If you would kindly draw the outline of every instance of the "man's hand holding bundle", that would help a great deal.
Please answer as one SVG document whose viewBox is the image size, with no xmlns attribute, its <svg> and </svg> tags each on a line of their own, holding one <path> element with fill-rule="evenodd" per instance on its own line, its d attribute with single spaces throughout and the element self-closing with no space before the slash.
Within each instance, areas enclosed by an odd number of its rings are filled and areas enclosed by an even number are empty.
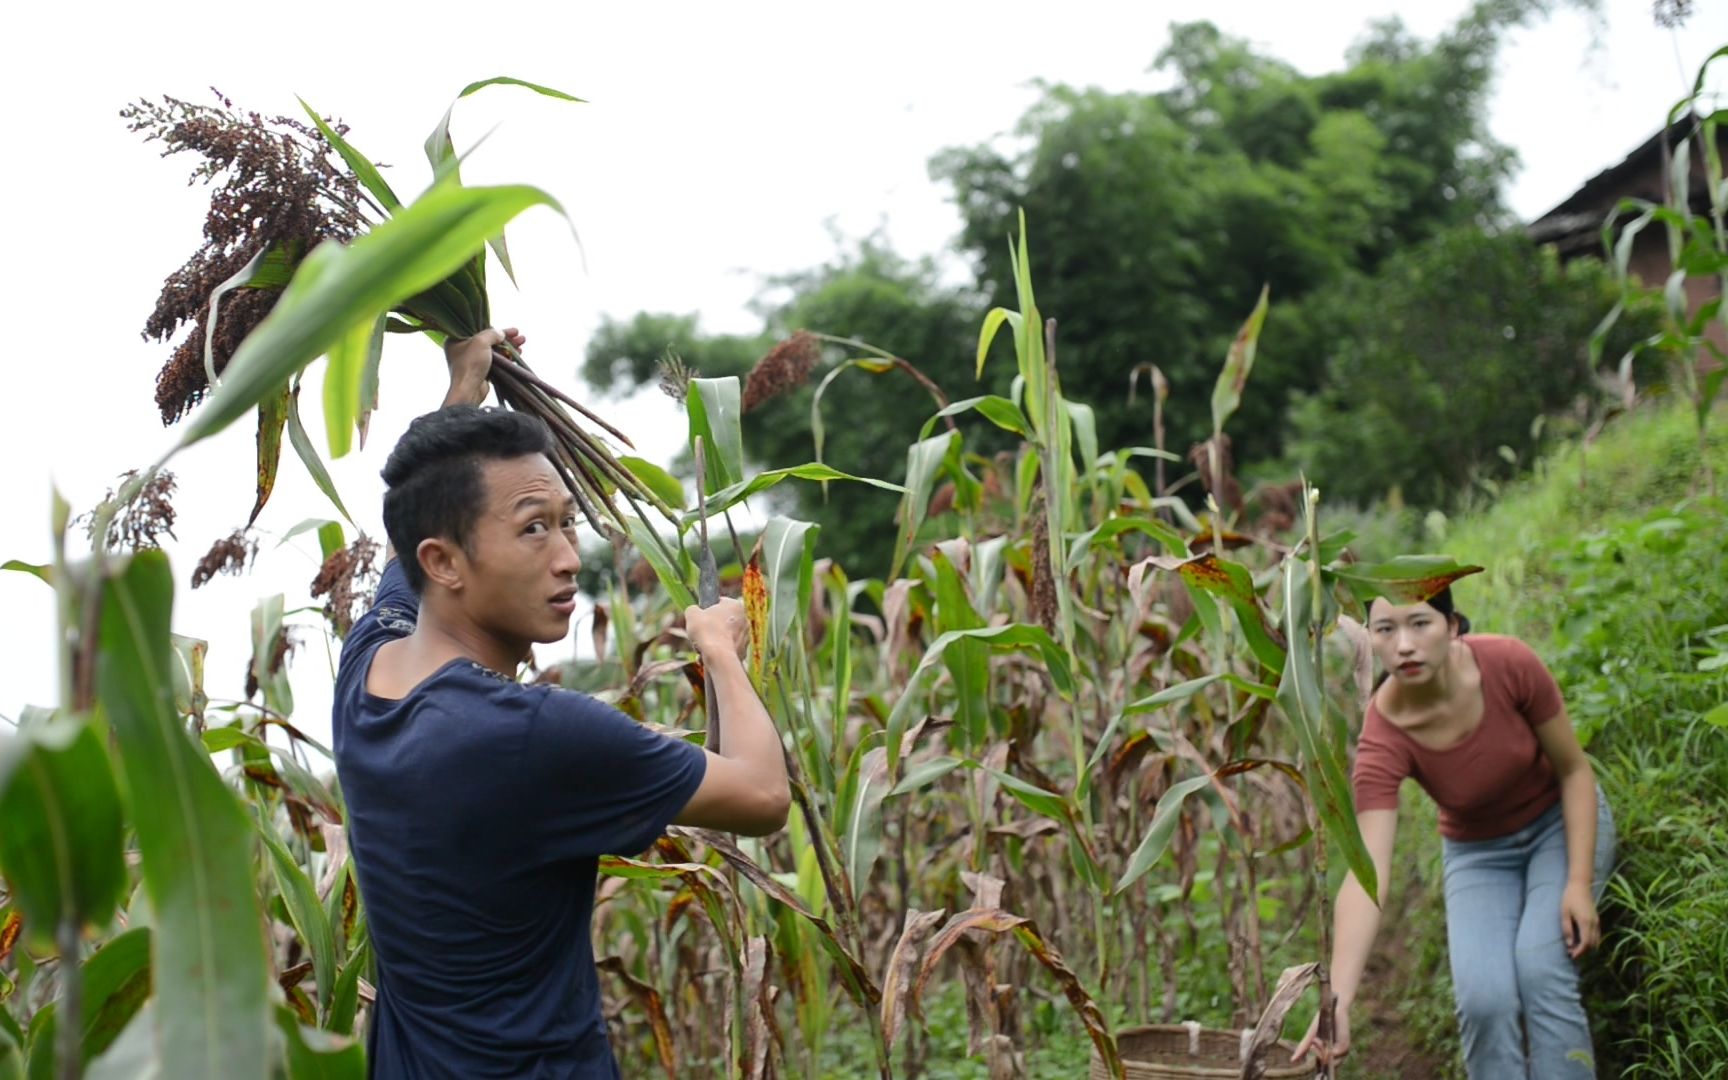
<svg viewBox="0 0 1728 1080">
<path fill-rule="evenodd" d="M 712 607 L 704 609 L 693 605 L 685 609 L 685 621 L 686 631 L 693 645 L 706 661 L 733 654 L 742 660 L 749 643 L 749 628 L 744 606 L 737 598 L 723 597 Z"/>
<path fill-rule="evenodd" d="M 442 405 L 481 405 L 489 393 L 488 377 L 494 348 L 506 342 L 518 350 L 525 344 L 525 338 L 515 327 L 501 330 L 489 328 L 469 338 L 448 340 L 445 344 L 445 353 L 451 384 Z"/>
</svg>

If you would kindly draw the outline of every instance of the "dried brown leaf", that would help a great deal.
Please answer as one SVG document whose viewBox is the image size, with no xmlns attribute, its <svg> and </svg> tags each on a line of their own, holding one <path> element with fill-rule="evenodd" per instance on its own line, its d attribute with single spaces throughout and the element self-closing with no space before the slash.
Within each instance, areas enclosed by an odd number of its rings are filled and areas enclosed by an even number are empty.
<svg viewBox="0 0 1728 1080">
<path fill-rule="evenodd" d="M 596 968 L 619 976 L 632 997 L 647 1015 L 655 1044 L 657 1056 L 668 1077 L 675 1079 L 679 1074 L 676 1050 L 670 1025 L 661 995 L 654 987 L 631 974 L 621 957 L 613 955 L 597 961 Z"/>
<path fill-rule="evenodd" d="M 909 993 L 912 971 L 919 958 L 922 945 L 943 919 L 945 911 L 920 912 L 910 908 L 906 914 L 903 931 L 895 944 L 884 973 L 881 995 L 881 1017 L 884 1043 L 892 1049 L 909 1007 L 918 1016 L 916 998 Z"/>
<path fill-rule="evenodd" d="M 1056 978 L 1087 1031 L 1111 1075 L 1121 1076 L 1122 1068 L 1115 1042 L 1103 1013 L 1074 972 L 1029 919 L 1001 910 L 970 909 L 955 914 L 933 938 L 920 963 L 911 994 L 914 1004 L 920 999 L 937 963 L 946 952 L 968 932 L 1012 933 L 1032 957 Z"/>
<path fill-rule="evenodd" d="M 1262 1080 L 1267 1070 L 1266 1058 L 1277 1044 L 1286 1014 L 1318 978 L 1319 965 L 1313 962 L 1287 968 L 1281 974 L 1275 991 L 1255 1026 L 1243 1065 L 1240 1080 Z"/>
<path fill-rule="evenodd" d="M 818 934 L 820 942 L 831 957 L 844 966 L 843 976 L 849 989 L 863 1007 L 874 1007 L 881 999 L 881 991 L 863 964 L 846 946 L 829 922 L 815 913 L 794 893 L 789 890 L 746 854 L 726 834 L 705 830 L 678 828 L 675 833 L 695 838 L 707 846 L 771 899 L 788 908 L 811 924 Z"/>
</svg>

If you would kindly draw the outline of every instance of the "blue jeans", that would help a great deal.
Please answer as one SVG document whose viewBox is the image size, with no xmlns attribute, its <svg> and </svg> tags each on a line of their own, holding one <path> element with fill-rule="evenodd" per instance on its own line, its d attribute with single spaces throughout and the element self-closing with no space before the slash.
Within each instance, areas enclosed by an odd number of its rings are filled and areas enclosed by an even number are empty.
<svg viewBox="0 0 1728 1080">
<path fill-rule="evenodd" d="M 1577 971 L 1562 938 L 1560 907 L 1568 869 L 1562 806 L 1557 804 L 1526 827 L 1504 837 L 1468 842 L 1443 839 L 1444 888 L 1450 958 L 1467 1073 L 1474 1080 L 1555 1080 L 1595 1077 L 1590 1031 L 1579 993 Z M 1597 789 L 1598 822 L 1594 859 L 1594 892 L 1599 901 L 1614 858 L 1616 834 L 1607 800 Z"/>
</svg>

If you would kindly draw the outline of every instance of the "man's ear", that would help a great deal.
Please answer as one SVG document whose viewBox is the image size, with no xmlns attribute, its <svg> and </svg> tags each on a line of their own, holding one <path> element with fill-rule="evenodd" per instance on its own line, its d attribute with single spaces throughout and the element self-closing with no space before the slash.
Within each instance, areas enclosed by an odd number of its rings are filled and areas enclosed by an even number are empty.
<svg viewBox="0 0 1728 1080">
<path fill-rule="evenodd" d="M 463 587 L 467 564 L 465 554 L 460 545 L 449 539 L 433 537 L 421 541 L 416 550 L 416 556 L 428 583 L 435 583 L 447 591 L 459 592 Z"/>
</svg>

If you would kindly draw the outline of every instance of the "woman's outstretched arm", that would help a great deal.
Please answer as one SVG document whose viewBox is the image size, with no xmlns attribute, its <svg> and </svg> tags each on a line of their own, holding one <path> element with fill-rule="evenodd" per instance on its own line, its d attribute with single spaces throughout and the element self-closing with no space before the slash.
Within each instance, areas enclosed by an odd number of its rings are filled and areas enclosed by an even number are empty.
<svg viewBox="0 0 1728 1080">
<path fill-rule="evenodd" d="M 1357 992 L 1380 925 L 1382 906 L 1388 894 L 1397 820 L 1397 810 L 1366 810 L 1357 814 L 1359 829 L 1377 872 L 1379 900 L 1372 899 L 1353 874 L 1346 874 L 1335 904 L 1331 983 L 1337 1001 L 1336 1026 L 1331 1047 L 1317 1046 L 1323 1060 L 1339 1060 L 1350 1048 L 1349 1010 Z M 1319 1019 L 1317 1015 L 1292 1058 L 1301 1058 L 1310 1047 L 1317 1045 Z"/>
</svg>

